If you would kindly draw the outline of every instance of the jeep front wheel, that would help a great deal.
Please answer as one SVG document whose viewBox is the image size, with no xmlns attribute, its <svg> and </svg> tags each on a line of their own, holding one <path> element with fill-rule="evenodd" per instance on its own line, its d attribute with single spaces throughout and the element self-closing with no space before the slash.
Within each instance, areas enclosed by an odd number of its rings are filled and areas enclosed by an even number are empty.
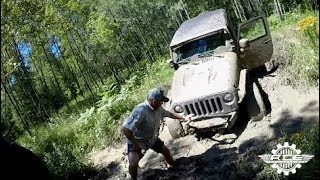
<svg viewBox="0 0 320 180">
<path fill-rule="evenodd" d="M 252 121 L 258 121 L 262 119 L 266 114 L 266 108 L 260 91 L 256 83 L 253 80 L 252 85 L 247 91 L 247 97 L 246 106 L 249 120 Z"/>
</svg>

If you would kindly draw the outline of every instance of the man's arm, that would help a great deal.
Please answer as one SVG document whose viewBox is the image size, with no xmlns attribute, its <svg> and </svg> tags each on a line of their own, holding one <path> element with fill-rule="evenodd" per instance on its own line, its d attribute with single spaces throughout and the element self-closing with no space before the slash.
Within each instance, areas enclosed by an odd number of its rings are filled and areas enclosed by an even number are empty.
<svg viewBox="0 0 320 180">
<path fill-rule="evenodd" d="M 191 120 L 191 116 L 182 116 L 176 113 L 172 112 L 169 111 L 169 117 L 173 119 L 177 119 L 185 121 L 190 121 Z"/>
<path fill-rule="evenodd" d="M 122 127 L 122 131 L 123 133 L 127 138 L 129 140 L 133 143 L 134 147 L 134 149 L 135 149 L 139 148 L 137 140 L 134 138 L 133 132 L 126 128 L 127 127 Z"/>
<path fill-rule="evenodd" d="M 134 133 L 134 129 L 139 129 L 144 118 L 145 118 L 145 114 L 143 113 L 143 109 L 140 107 L 136 107 L 129 116 L 124 122 L 122 125 L 122 131 L 125 136 L 126 136 L 129 141 L 133 143 L 133 146 L 135 150 L 139 149 L 139 145 L 138 142 L 135 138 Z"/>
</svg>

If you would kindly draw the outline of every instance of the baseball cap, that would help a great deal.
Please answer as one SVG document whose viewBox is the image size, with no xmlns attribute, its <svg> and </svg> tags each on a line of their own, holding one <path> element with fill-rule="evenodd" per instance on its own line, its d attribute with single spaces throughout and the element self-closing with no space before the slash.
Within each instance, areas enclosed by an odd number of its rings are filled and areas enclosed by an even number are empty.
<svg viewBox="0 0 320 180">
<path fill-rule="evenodd" d="M 150 90 L 149 90 L 148 94 L 148 98 L 151 99 L 157 100 L 160 101 L 167 102 L 170 100 L 165 96 L 163 95 L 164 91 L 157 88 L 155 88 Z"/>
</svg>

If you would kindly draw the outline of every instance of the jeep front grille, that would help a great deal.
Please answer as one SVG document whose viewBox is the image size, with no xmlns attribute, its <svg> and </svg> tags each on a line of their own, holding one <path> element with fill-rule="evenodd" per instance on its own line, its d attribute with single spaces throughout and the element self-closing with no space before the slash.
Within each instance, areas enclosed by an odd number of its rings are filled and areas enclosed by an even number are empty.
<svg viewBox="0 0 320 180">
<path fill-rule="evenodd" d="M 214 98 L 203 100 L 200 101 L 187 104 L 184 106 L 187 113 L 188 114 L 193 114 L 197 116 L 208 115 L 218 113 L 223 111 L 223 108 L 220 97 L 216 97 L 218 98 Z"/>
</svg>

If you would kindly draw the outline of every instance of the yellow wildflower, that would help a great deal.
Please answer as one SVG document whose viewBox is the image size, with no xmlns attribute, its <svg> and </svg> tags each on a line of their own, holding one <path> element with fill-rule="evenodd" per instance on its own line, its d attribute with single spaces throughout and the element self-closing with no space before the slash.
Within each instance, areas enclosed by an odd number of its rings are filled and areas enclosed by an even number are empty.
<svg viewBox="0 0 320 180">
<path fill-rule="evenodd" d="M 307 29 L 309 29 L 307 28 L 315 25 L 316 25 L 316 23 L 318 20 L 319 19 L 315 16 L 309 16 L 305 18 L 298 22 L 298 29 L 302 30 L 303 31 Z"/>
</svg>

